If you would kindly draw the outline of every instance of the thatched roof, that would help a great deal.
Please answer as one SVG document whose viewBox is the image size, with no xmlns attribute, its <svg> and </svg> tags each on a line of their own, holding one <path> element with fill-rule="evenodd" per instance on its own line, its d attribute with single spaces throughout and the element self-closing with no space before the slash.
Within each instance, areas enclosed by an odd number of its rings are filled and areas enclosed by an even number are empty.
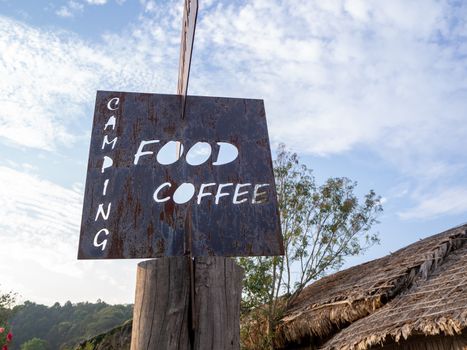
<svg viewBox="0 0 467 350">
<path fill-rule="evenodd" d="M 280 348 L 292 343 L 311 342 L 322 345 L 323 349 L 365 349 L 374 344 L 378 344 L 390 339 L 397 340 L 416 334 L 451 334 L 458 333 L 467 328 L 467 246 L 467 224 L 422 240 L 385 257 L 342 271 L 319 280 L 306 288 L 288 311 L 279 326 L 277 344 Z"/>
</svg>

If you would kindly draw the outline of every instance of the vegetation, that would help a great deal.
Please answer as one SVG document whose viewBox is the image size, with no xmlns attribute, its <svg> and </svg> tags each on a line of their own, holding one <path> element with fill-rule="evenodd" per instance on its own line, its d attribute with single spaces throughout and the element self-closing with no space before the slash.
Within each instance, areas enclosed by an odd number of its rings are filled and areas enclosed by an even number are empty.
<svg viewBox="0 0 467 350">
<path fill-rule="evenodd" d="M 0 294 L 0 327 L 5 327 L 7 323 L 7 321 L 11 318 L 13 310 L 12 311 L 16 298 L 16 294 L 12 292 L 7 292 L 9 293 Z"/>
<path fill-rule="evenodd" d="M 240 264 L 244 267 L 246 275 L 244 282 L 242 307 L 244 320 L 242 330 L 243 347 L 249 349 L 273 349 L 274 330 L 285 309 L 292 304 L 306 285 L 328 273 L 333 272 L 342 266 L 346 257 L 358 255 L 378 241 L 377 235 L 369 233 L 382 209 L 380 198 L 371 189 L 360 201 L 354 193 L 357 184 L 347 178 L 330 178 L 321 186 L 317 185 L 310 169 L 306 165 L 301 164 L 297 154 L 287 151 L 284 145 L 280 145 L 274 163 L 274 168 L 285 250 L 284 257 L 260 257 L 239 259 Z"/>
<path fill-rule="evenodd" d="M 132 324 L 132 320 L 130 319 L 122 325 L 113 329 L 110 331 L 96 336 L 80 343 L 74 350 L 129 350 L 131 346 Z"/>
<path fill-rule="evenodd" d="M 66 350 L 73 349 L 79 342 L 96 335 L 107 331 L 121 324 L 132 317 L 132 305 L 109 305 L 101 301 L 94 303 L 83 303 L 73 304 L 67 301 L 62 307 L 58 302 L 50 307 L 27 301 L 13 308 L 14 316 L 11 321 L 15 339 L 10 349 L 32 350 L 55 349 Z"/>
<path fill-rule="evenodd" d="M 16 294 L 12 292 L 0 294 L 0 346 L 3 350 L 7 350 L 11 343 L 13 336 L 10 329 L 10 324 L 7 322 L 12 315 L 12 308 L 16 298 Z"/>
<path fill-rule="evenodd" d="M 49 350 L 50 348 L 47 341 L 37 338 L 32 338 L 32 339 L 24 343 L 21 346 L 20 350 Z"/>
</svg>

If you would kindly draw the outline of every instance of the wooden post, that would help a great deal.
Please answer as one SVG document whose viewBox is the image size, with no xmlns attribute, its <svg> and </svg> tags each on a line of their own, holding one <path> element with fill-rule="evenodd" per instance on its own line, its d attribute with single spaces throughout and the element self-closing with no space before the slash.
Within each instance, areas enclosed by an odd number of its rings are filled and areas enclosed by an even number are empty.
<svg viewBox="0 0 467 350">
<path fill-rule="evenodd" d="M 138 264 L 132 333 L 131 350 L 145 350 L 168 349 L 186 350 L 190 348 L 188 310 L 189 312 L 190 290 L 189 265 L 186 257 L 169 257 L 145 261 Z"/>
<path fill-rule="evenodd" d="M 243 272 L 233 259 L 220 257 L 204 257 L 196 258 L 194 263 L 195 279 L 195 321 L 196 327 L 193 331 L 191 326 L 190 293 L 190 271 L 187 257 L 171 257 L 145 261 L 138 264 L 137 279 L 132 334 L 131 350 L 214 350 L 223 349 L 236 350 L 240 349 L 239 340 L 240 327 L 239 320 Z"/>
<path fill-rule="evenodd" d="M 201 257 L 195 259 L 195 304 L 196 326 L 194 334 L 194 350 L 240 350 L 240 306 L 242 287 L 243 273 L 243 269 L 236 263 L 234 259 L 221 257 Z"/>
</svg>

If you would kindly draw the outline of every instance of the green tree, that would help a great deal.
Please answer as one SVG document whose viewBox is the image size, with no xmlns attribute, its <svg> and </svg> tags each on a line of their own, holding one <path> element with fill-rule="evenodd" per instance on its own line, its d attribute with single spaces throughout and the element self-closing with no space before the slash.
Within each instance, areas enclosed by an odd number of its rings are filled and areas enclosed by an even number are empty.
<svg viewBox="0 0 467 350">
<path fill-rule="evenodd" d="M 38 338 L 46 341 L 50 349 L 64 350 L 73 348 L 81 341 L 92 336 L 102 333 L 119 325 L 131 318 L 132 314 L 132 305 L 109 305 L 104 302 L 92 303 L 87 302 L 74 304 L 68 301 L 62 307 L 58 302 L 49 307 L 28 301 L 14 307 L 15 314 L 12 320 L 15 343 L 20 344 L 26 343 L 32 338 Z"/>
<path fill-rule="evenodd" d="M 16 294 L 10 291 L 11 292 L 0 294 L 0 328 L 3 324 L 3 327 L 11 317 L 12 316 L 12 312 L 13 306 L 16 300 Z"/>
<path fill-rule="evenodd" d="M 297 297 L 306 285 L 330 272 L 338 270 L 343 264 L 346 257 L 358 255 L 374 244 L 378 242 L 378 235 L 369 233 L 382 209 L 380 198 L 372 189 L 360 200 L 355 193 L 356 183 L 347 178 L 330 178 L 321 186 L 317 185 L 310 169 L 299 161 L 297 154 L 289 152 L 282 143 L 277 150 L 277 157 L 274 162 L 274 169 L 284 243 L 285 253 L 284 257 L 268 257 L 240 258 L 239 262 L 245 270 L 242 306 L 245 321 L 242 331 L 243 347 L 251 349 L 273 349 L 274 332 L 277 322 L 285 310 Z"/>
<path fill-rule="evenodd" d="M 48 350 L 49 348 L 47 341 L 44 340 L 39 338 L 33 338 L 28 341 L 22 344 L 20 348 L 20 350 Z"/>
</svg>

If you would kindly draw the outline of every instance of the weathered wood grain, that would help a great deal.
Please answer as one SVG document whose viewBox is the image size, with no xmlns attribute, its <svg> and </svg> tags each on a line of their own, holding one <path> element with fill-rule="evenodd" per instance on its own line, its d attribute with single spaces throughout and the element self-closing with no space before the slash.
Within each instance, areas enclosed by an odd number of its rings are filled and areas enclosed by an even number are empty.
<svg viewBox="0 0 467 350">
<path fill-rule="evenodd" d="M 194 341 L 194 350 L 217 350 L 221 349 L 230 350 L 236 350 L 240 349 L 240 326 L 239 322 L 240 314 L 240 304 L 242 287 L 243 269 L 237 265 L 234 259 L 219 257 L 201 257 L 195 259 L 195 321 L 196 327 Z"/>
<path fill-rule="evenodd" d="M 190 294 L 189 265 L 186 257 L 170 257 L 145 261 L 138 264 L 135 302 L 133 320 L 131 350 L 154 350 L 158 349 L 177 350 L 189 350 L 190 346 L 188 317 Z"/>
<path fill-rule="evenodd" d="M 151 260 L 138 264 L 135 304 L 133 322 L 131 350 L 234 350 L 240 349 L 239 340 L 240 332 L 239 319 L 243 272 L 233 259 L 220 257 L 204 257 L 196 258 L 194 263 L 195 279 L 195 327 L 190 340 L 190 334 L 192 327 L 190 320 L 191 315 L 190 304 L 190 278 L 189 261 L 187 257 L 171 257 Z"/>
</svg>

